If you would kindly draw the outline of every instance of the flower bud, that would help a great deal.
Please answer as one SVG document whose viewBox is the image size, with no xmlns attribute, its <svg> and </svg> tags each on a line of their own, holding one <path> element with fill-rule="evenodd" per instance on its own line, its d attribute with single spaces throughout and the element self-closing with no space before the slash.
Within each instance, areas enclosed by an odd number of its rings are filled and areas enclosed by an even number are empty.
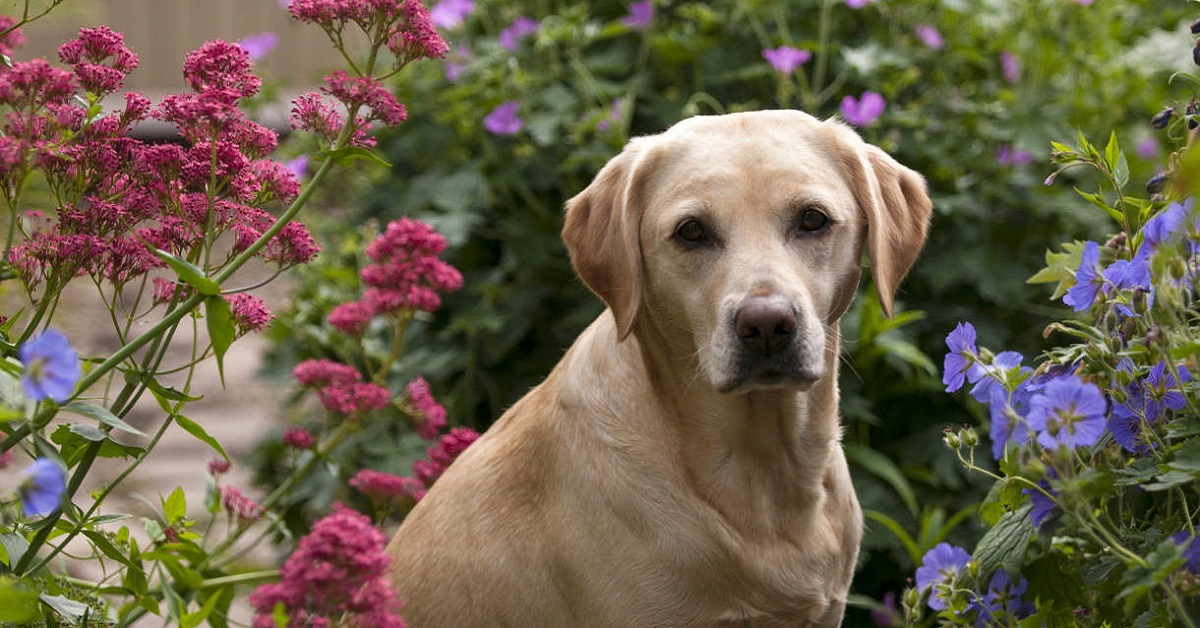
<svg viewBox="0 0 1200 628">
<path fill-rule="evenodd" d="M 1193 54 L 1193 61 L 1196 65 L 1200 66 L 1200 41 L 1194 47 L 1192 52 Z"/>
<path fill-rule="evenodd" d="M 977 432 L 973 427 L 969 427 L 961 432 L 960 436 L 962 444 L 969 448 L 973 448 L 979 444 L 979 438 Z"/>
<path fill-rule="evenodd" d="M 948 429 L 944 434 L 944 442 L 948 448 L 955 450 L 959 449 L 962 444 L 959 435 Z"/>
<path fill-rule="evenodd" d="M 1030 477 L 1034 479 L 1038 479 L 1044 477 L 1047 471 L 1047 468 L 1044 462 L 1039 458 L 1035 457 L 1031 457 L 1024 466 Z"/>
<path fill-rule="evenodd" d="M 1169 107 L 1164 109 L 1152 117 L 1151 122 L 1152 128 L 1159 129 L 1163 129 L 1167 127 L 1175 112 L 1174 108 Z"/>
<path fill-rule="evenodd" d="M 909 586 L 905 590 L 902 603 L 903 603 L 905 617 L 909 625 L 915 624 L 922 617 L 922 611 L 921 596 L 917 589 L 913 586 Z"/>
<path fill-rule="evenodd" d="M 1191 23 L 1190 30 L 1193 35 L 1200 35 L 1200 20 Z"/>
<path fill-rule="evenodd" d="M 1147 346 L 1152 346 L 1160 344 L 1167 338 L 1158 324 L 1151 324 L 1145 333 L 1144 340 Z"/>
<path fill-rule="evenodd" d="M 1174 258 L 1169 265 L 1168 269 L 1171 277 L 1176 280 L 1181 279 L 1186 276 L 1188 270 L 1187 263 L 1183 260 L 1178 258 Z"/>
<path fill-rule="evenodd" d="M 1146 183 L 1147 192 L 1151 194 L 1158 194 L 1164 189 L 1169 179 L 1165 173 L 1158 173 Z"/>
</svg>

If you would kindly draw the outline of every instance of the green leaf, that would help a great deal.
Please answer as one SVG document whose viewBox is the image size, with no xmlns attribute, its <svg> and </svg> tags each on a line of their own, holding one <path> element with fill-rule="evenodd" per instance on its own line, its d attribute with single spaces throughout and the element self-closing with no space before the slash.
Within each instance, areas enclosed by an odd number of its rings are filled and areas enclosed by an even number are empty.
<svg viewBox="0 0 1200 628">
<path fill-rule="evenodd" d="M 905 505 L 914 516 L 918 514 L 919 508 L 915 492 L 901 470 L 886 456 L 871 448 L 853 443 L 844 443 L 844 449 L 847 460 L 875 475 L 890 485 L 894 489 Z"/>
<path fill-rule="evenodd" d="M 1125 600 L 1125 613 L 1131 612 L 1141 598 L 1155 589 L 1186 562 L 1181 547 L 1169 538 L 1162 540 L 1153 551 L 1145 557 L 1146 564 L 1134 566 L 1127 570 L 1122 578 L 1124 587 L 1116 598 Z"/>
<path fill-rule="evenodd" d="M 100 448 L 97 455 L 104 458 L 135 457 L 144 452 L 144 448 L 120 443 L 112 439 L 110 435 L 92 426 L 76 424 L 62 424 L 51 435 L 50 440 L 60 446 L 60 456 L 66 466 L 71 467 L 80 459 L 84 450 L 92 443 L 101 443 Z"/>
<path fill-rule="evenodd" d="M 169 523 L 179 521 L 186 517 L 186 497 L 181 486 L 177 486 L 163 502 L 164 512 L 165 518 Z"/>
<path fill-rule="evenodd" d="M 0 577 L 0 623 L 7 625 L 22 625 L 35 619 L 37 612 L 37 593 L 26 589 L 20 586 L 19 582 L 9 577 Z"/>
<path fill-rule="evenodd" d="M 864 511 L 864 516 L 868 519 L 882 525 L 890 531 L 901 543 L 905 548 L 914 564 L 920 564 L 923 554 L 915 539 L 896 521 L 890 517 L 878 511 L 868 509 Z"/>
<path fill-rule="evenodd" d="M 165 251 L 151 247 L 152 252 L 157 256 L 165 261 L 169 267 L 176 272 L 181 281 L 193 287 L 201 294 L 207 296 L 217 295 L 221 292 L 219 283 L 207 276 L 203 270 L 188 261 L 177 257 Z"/>
<path fill-rule="evenodd" d="M 388 162 L 377 153 L 367 148 L 359 146 L 349 146 L 336 150 L 322 150 L 318 154 L 322 156 L 333 160 L 338 166 L 347 166 L 358 160 L 366 160 L 382 166 L 390 168 L 391 164 Z"/>
<path fill-rule="evenodd" d="M 1035 530 L 1029 514 L 1032 509 L 1032 504 L 1027 504 L 1016 511 L 1005 513 L 997 524 L 985 533 L 978 543 L 973 555 L 979 565 L 980 571 L 987 578 L 999 568 L 1003 568 L 1010 574 L 1019 573 L 1024 560 L 1025 552 Z"/>
<path fill-rule="evenodd" d="M 1194 472 L 1200 472 L 1200 439 L 1191 439 L 1182 443 L 1175 452 L 1173 460 L 1169 464 L 1169 468 L 1183 471 Z"/>
<path fill-rule="evenodd" d="M 92 609 L 88 605 L 78 601 L 70 599 L 60 595 L 54 596 L 43 593 L 37 597 L 44 604 L 74 625 L 81 624 L 84 617 L 90 613 Z"/>
<path fill-rule="evenodd" d="M 17 563 L 28 549 L 29 544 L 25 537 L 21 535 L 13 533 L 2 533 L 0 536 L 0 547 L 5 551 L 6 557 L 5 564 L 11 566 Z"/>
<path fill-rule="evenodd" d="M 197 612 L 185 614 L 181 619 L 181 626 L 185 628 L 194 628 L 204 622 L 212 613 L 218 604 L 222 599 L 220 595 L 214 594 L 209 597 Z"/>
<path fill-rule="evenodd" d="M 939 369 L 929 357 L 914 344 L 903 340 L 889 338 L 888 336 L 881 336 L 876 341 L 876 345 L 882 349 L 886 355 L 895 357 L 915 368 L 919 369 L 932 376 L 938 375 Z"/>
<path fill-rule="evenodd" d="M 94 419 L 105 425 L 142 437 L 148 437 L 145 433 L 128 424 L 113 414 L 106 408 L 95 403 L 75 401 L 68 404 L 62 408 L 63 410 Z"/>
<path fill-rule="evenodd" d="M 228 301 L 220 295 L 208 296 L 205 302 L 205 315 L 208 334 L 216 358 L 220 379 L 224 387 L 223 357 L 236 336 L 236 327 L 233 321 L 231 309 Z"/>
<path fill-rule="evenodd" d="M 1077 194 L 1095 206 L 1103 210 L 1115 221 L 1119 223 L 1123 222 L 1124 217 L 1122 213 L 1111 206 L 1101 193 L 1087 193 L 1078 188 L 1074 188 Z"/>
<path fill-rule="evenodd" d="M 220 444 L 220 443 L 208 433 L 201 425 L 190 419 L 182 415 L 175 415 L 174 419 L 178 425 L 190 434 L 199 440 L 207 444 L 212 448 L 226 460 L 230 459 Z"/>
</svg>

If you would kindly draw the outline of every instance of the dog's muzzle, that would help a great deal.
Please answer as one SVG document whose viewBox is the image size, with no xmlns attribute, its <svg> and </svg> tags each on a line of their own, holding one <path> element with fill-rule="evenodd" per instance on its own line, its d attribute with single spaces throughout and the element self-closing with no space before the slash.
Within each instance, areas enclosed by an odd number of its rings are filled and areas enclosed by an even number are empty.
<svg viewBox="0 0 1200 628">
<path fill-rule="evenodd" d="M 819 378 L 823 368 L 823 357 L 818 347 L 808 337 L 806 323 L 794 304 L 780 294 L 747 296 L 734 310 L 731 322 L 736 339 L 733 343 L 729 376 L 726 393 L 748 388 L 800 387 L 806 388 Z"/>
</svg>

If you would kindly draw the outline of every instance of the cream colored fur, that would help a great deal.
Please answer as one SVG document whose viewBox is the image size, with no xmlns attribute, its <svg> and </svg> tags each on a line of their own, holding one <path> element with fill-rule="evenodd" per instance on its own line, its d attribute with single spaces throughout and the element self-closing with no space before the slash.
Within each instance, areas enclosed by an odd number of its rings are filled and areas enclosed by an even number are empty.
<svg viewBox="0 0 1200 628">
<path fill-rule="evenodd" d="M 793 110 L 690 118 L 659 135 L 635 139 L 568 206 L 563 236 L 578 274 L 610 308 L 583 332 L 545 381 L 513 406 L 441 477 L 400 528 L 389 547 L 392 580 L 405 603 L 402 613 L 411 628 L 513 628 L 792 627 L 840 625 L 860 542 L 862 518 L 840 443 L 837 377 L 840 319 L 855 294 L 864 250 L 885 312 L 924 242 L 931 209 L 922 179 L 836 121 L 821 121 Z M 734 327 L 750 301 L 789 308 L 795 319 L 784 356 L 756 357 Z M 800 215 L 812 208 L 832 221 L 815 234 L 796 229 Z M 710 240 L 695 246 L 679 235 L 688 219 L 701 221 Z"/>
</svg>

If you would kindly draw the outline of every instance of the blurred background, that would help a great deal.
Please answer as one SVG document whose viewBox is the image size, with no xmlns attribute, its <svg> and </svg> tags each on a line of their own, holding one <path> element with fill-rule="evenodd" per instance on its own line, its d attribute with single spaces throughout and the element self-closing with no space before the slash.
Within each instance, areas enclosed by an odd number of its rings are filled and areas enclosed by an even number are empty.
<svg viewBox="0 0 1200 628">
<path fill-rule="evenodd" d="M 314 264 L 294 272 L 275 302 L 278 318 L 255 350 L 256 377 L 278 391 L 256 399 L 276 421 L 255 424 L 245 449 L 258 481 L 269 487 L 284 452 L 278 438 L 283 425 L 310 421 L 304 407 L 289 403 L 290 369 L 303 358 L 338 356 L 341 341 L 323 322 L 333 306 L 356 297 L 360 250 L 378 225 L 404 215 L 429 221 L 451 241 L 445 257 L 465 274 L 465 287 L 411 329 L 405 359 L 394 374 L 395 390 L 422 374 L 449 411 L 450 423 L 482 429 L 542 378 L 602 306 L 574 276 L 558 234 L 563 206 L 630 137 L 657 132 L 688 116 L 767 108 L 795 108 L 854 121 L 863 137 L 927 177 L 936 209 L 930 241 L 898 297 L 898 317 L 886 321 L 867 287 L 844 324 L 843 407 L 847 447 L 868 527 L 855 589 L 862 603 L 900 594 L 922 553 L 943 539 L 970 547 L 982 532 L 965 521 L 989 484 L 966 474 L 940 437 L 948 425 L 986 425 L 986 413 L 942 392 L 940 369 L 946 335 L 959 320 L 971 320 L 985 346 L 1037 355 L 1044 325 L 1064 307 L 1049 300 L 1050 288 L 1026 283 L 1045 263 L 1045 251 L 1068 239 L 1104 239 L 1108 219 L 1072 189 L 1094 190 L 1099 182 L 1067 172 L 1049 186 L 1051 140 L 1073 144 L 1081 133 L 1099 145 L 1114 131 L 1129 158 L 1132 182 L 1140 186 L 1164 164 L 1179 140 L 1149 126 L 1155 112 L 1192 98 L 1191 89 L 1169 78 L 1194 64 L 1187 24 L 1200 13 L 1183 0 L 660 0 L 655 2 L 524 0 L 443 0 L 432 7 L 452 51 L 446 60 L 417 62 L 393 81 L 410 119 L 377 140 L 388 167 L 355 161 L 302 217 L 327 248 Z M 121 32 L 142 61 L 128 87 L 151 96 L 184 89 L 180 69 L 184 55 L 207 39 L 241 40 L 270 33 L 271 44 L 254 62 L 268 86 L 256 107 L 261 121 L 284 131 L 289 96 L 310 89 L 336 61 L 321 31 L 295 23 L 276 0 L 72 0 L 29 29 L 20 57 L 47 56 L 82 25 L 106 24 Z M 347 476 L 362 466 L 405 474 L 424 446 L 410 431 L 378 421 L 344 449 Z M 300 531 L 337 500 L 354 502 L 336 468 L 299 490 L 288 520 Z M 794 69 L 781 68 L 762 53 L 783 46 L 809 53 Z M 866 117 L 860 105 L 867 91 L 880 95 L 885 107 Z M 311 147 L 296 137 L 281 148 L 281 160 Z M 871 625 L 867 611 L 855 608 L 846 625 Z M 508 120 L 492 117 L 507 102 Z"/>
</svg>

